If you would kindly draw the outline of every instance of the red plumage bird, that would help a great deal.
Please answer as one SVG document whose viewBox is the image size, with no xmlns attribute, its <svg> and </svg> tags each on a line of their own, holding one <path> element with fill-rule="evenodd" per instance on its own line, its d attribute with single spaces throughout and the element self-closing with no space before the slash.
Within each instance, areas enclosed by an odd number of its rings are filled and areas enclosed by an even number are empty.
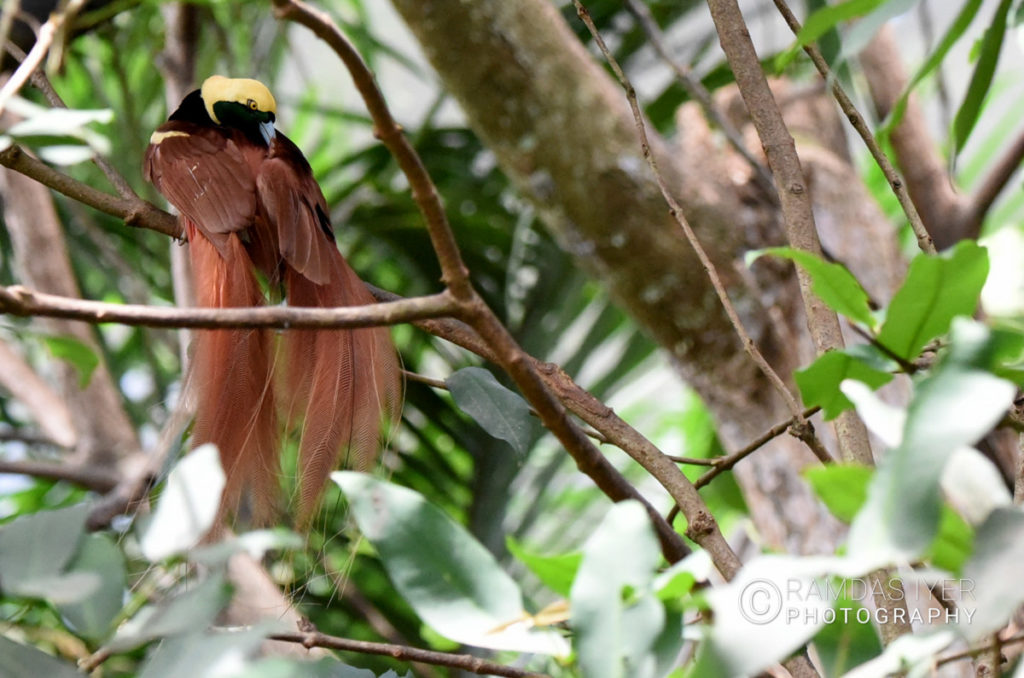
<svg viewBox="0 0 1024 678">
<path fill-rule="evenodd" d="M 259 81 L 212 76 L 184 99 L 178 109 L 153 133 L 144 160 L 145 175 L 179 212 L 189 243 L 198 306 L 219 308 L 258 306 L 267 303 L 259 275 L 271 291 L 283 287 L 290 306 L 335 307 L 373 303 L 372 296 L 338 251 L 325 199 L 299 147 L 274 128 L 276 104 L 271 92 Z M 346 457 L 349 466 L 365 469 L 374 461 L 382 425 L 393 422 L 399 411 L 400 380 L 397 356 L 386 327 L 351 330 L 291 330 L 280 333 L 262 329 L 198 330 L 186 387 L 197 400 L 193 444 L 217 443 L 227 479 L 222 507 L 235 512 L 247 497 L 255 522 L 268 523 L 277 515 L 282 419 L 285 428 L 300 427 L 298 521 L 305 524 L 314 513 L 330 472 Z"/>
</svg>

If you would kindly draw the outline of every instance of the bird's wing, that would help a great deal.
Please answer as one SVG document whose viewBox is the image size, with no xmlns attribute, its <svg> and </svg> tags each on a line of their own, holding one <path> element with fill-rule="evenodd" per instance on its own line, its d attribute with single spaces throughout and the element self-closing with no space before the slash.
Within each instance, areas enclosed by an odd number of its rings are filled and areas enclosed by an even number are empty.
<svg viewBox="0 0 1024 678">
<path fill-rule="evenodd" d="M 258 199 L 271 229 L 276 229 L 280 254 L 290 267 L 317 284 L 326 284 L 331 276 L 331 257 L 338 255 L 324 197 L 301 151 L 280 132 L 271 143 L 269 156 L 261 165 L 256 181 Z"/>
<path fill-rule="evenodd" d="M 226 234 L 243 230 L 251 225 L 256 213 L 256 185 L 252 166 L 236 143 L 218 131 L 186 123 L 171 122 L 162 126 L 155 132 L 147 149 L 144 164 L 146 176 L 179 212 L 195 224 L 220 250 Z"/>
</svg>

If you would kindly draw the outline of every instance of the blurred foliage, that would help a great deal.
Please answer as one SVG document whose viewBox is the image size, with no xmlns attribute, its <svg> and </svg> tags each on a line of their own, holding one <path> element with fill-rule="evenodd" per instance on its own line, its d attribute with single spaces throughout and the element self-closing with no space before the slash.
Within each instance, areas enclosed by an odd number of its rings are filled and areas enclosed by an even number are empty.
<svg viewBox="0 0 1024 678">
<path fill-rule="evenodd" d="M 617 635 L 588 618 L 572 620 L 585 641 L 572 661 L 500 650 L 494 657 L 554 675 L 666 675 L 678 651 L 683 616 L 711 606 L 720 630 L 746 637 L 724 622 L 735 597 L 710 602 L 690 589 L 708 574 L 699 557 L 669 570 L 662 567 L 645 519 L 629 504 L 609 512 L 610 503 L 576 468 L 550 436 L 531 424 L 504 374 L 483 377 L 464 368 L 492 369 L 477 357 L 404 325 L 393 330 L 406 369 L 438 379 L 475 374 L 470 406 L 417 380 L 407 382 L 404 418 L 380 465 L 382 504 L 411 509 L 383 527 L 374 523 L 366 486 L 350 479 L 329 491 L 323 512 L 301 546 L 278 534 L 262 557 L 269 572 L 322 633 L 452 651 L 461 649 L 452 637 L 486 646 L 486 638 L 444 634 L 453 614 L 437 611 L 448 592 L 403 587 L 418 549 L 427 550 L 439 539 L 459 546 L 417 564 L 443 584 L 449 575 L 477 595 L 492 586 L 503 591 L 501 599 L 471 599 L 484 612 L 503 611 L 513 600 L 536 623 L 562 623 L 558 600 L 612 619 L 627 631 Z M 534 211 L 497 167 L 493 155 L 451 110 L 453 104 L 438 90 L 405 126 L 438 188 L 475 284 L 521 345 L 538 359 L 554 361 L 670 453 L 702 459 L 723 454 L 710 416 L 696 397 L 674 382 L 664 358 L 546 233 Z M 206 554 L 204 575 L 182 553 L 149 562 L 138 544 L 144 527 L 120 521 L 97 537 L 76 528 L 63 540 L 25 538 L 78 511 L 90 494 L 58 482 L 0 476 L 0 560 L 25 575 L 11 582 L 9 569 L 1 572 L 0 614 L 15 645 L 0 637 L 0 663 L 51 676 L 74 670 L 48 655 L 78 660 L 118 637 L 116 651 L 103 665 L 104 676 L 203 676 L 216 659 L 259 638 L 200 633 L 228 599 L 221 580 L 225 553 Z M 337 96 L 346 74 L 311 50 L 305 29 L 279 26 L 264 4 L 209 1 L 192 4 L 198 14 L 197 78 L 216 72 L 261 78 L 282 95 L 279 127 L 304 149 L 327 197 L 342 250 L 365 280 L 408 297 L 439 289 L 439 269 L 404 178 L 386 150 L 372 139 L 371 123 L 359 104 Z M 86 129 L 110 143 L 108 158 L 142 196 L 160 198 L 141 178 L 140 163 L 150 132 L 168 115 L 160 67 L 165 26 L 160 1 L 118 1 L 87 15 L 89 30 L 72 42 L 52 83 L 71 109 L 113 110 L 113 120 L 88 122 Z M 174 297 L 167 237 L 122 223 L 58 196 L 68 249 L 84 298 L 170 305 Z M 146 445 L 165 422 L 180 388 L 179 337 L 169 330 L 103 326 L 97 332 L 104 358 L 125 396 L 125 404 Z M 619 0 L 593 0 L 586 5 L 620 61 L 634 72 L 658 71 L 644 110 L 656 128 L 668 134 L 686 94 L 654 58 L 640 26 Z M 959 178 L 972 186 L 1018 121 L 1012 113 L 989 122 L 983 103 L 1003 95 L 998 75 L 991 93 L 986 70 L 995 66 L 999 50 L 989 49 L 961 108 L 958 151 L 973 128 Z M 1016 515 L 1000 514 L 979 526 L 964 523 L 944 504 L 941 525 L 919 529 L 937 563 L 1001 573 L 1000 554 L 970 552 L 975 528 L 983 546 L 1020 527 Z M 427 77 L 408 45 L 397 44 L 366 0 L 339 0 L 328 6 L 372 68 L 418 79 Z M 827 506 L 843 505 L 844 519 L 899 498 L 887 471 L 870 480 L 860 474 L 814 478 L 815 487 Z M 41 371 L 61 353 L 88 371 L 89 358 L 7 316 L 0 321 L 0 339 L 16 346 Z M 688 44 L 668 43 L 712 91 L 732 82 L 731 72 L 714 50 L 718 40 L 707 21 L 706 30 Z M 875 657 L 882 649 L 860 626 L 832 623 L 818 637 L 832 665 L 848 667 L 848 643 L 857 662 Z M 723 474 L 701 492 L 726 535 L 746 527 L 747 506 L 731 474 Z M 1006 376 L 1014 343 L 1004 334 L 976 340 L 1005 359 L 980 365 L 951 349 L 938 371 L 963 368 Z M 875 365 L 883 358 L 853 353 L 813 384 L 844 408 L 871 402 L 840 389 L 852 360 Z M 972 309 L 981 280 L 971 275 L 969 301 L 937 312 L 940 327 L 917 336 L 906 359 Z M 689 22 L 704 2 L 646 2 L 664 30 Z M 613 449 L 608 457 L 666 512 L 669 499 L 638 466 Z M 825 17 L 820 34 L 829 59 L 841 59 L 849 26 Z M 23 407 L 0 393 L 0 431 L 32 431 Z M 877 167 L 865 166 L 865 181 L 894 222 L 902 218 Z M 400 661 L 343 652 L 342 660 L 377 673 L 411 670 Z M 313 668 L 255 662 L 244 665 L 246 676 L 310 675 Z M 0 284 L 19 282 L 9 236 L 0 228 Z M 990 227 L 1019 223 L 1024 199 L 1017 191 L 995 211 Z M 751 641 L 735 661 L 777 661 L 783 645 Z M 4 458 L 60 459 L 56 451 L 0 442 Z M 66 171 L 100 190 L 112 190 L 97 167 L 79 162 Z M 712 639 L 696 667 L 727 671 Z M 592 42 L 569 2 L 560 5 L 581 42 Z M 316 675 L 366 675 L 332 664 L 316 668 Z M 806 74 L 807 64 L 798 53 L 786 73 Z M 92 148 L 88 139 L 65 132 L 59 139 Z M 32 148 L 55 140 L 30 136 L 18 140 Z M 195 608 L 188 596 L 198 590 L 210 606 Z M 443 669 L 416 667 L 415 675 L 448 675 Z M 905 320 L 889 319 L 887 326 L 914 333 Z M 42 95 L 26 87 L 23 97 L 44 106 Z M 935 501 L 939 488 L 935 479 L 921 504 Z M 839 295 L 826 300 L 842 312 L 850 309 Z M 957 372 L 953 383 L 968 396 L 973 392 Z M 496 413 L 522 424 L 509 433 Z M 62 603 L 52 592 L 81 588 Z M 861 4 L 883 11 L 896 0 Z M 46 571 L 24 574 L 36 563 L 48 563 Z M 917 301 L 925 292 L 916 283 L 910 293 Z M 683 466 L 691 480 L 704 469 Z M 859 284 L 842 274 L 839 288 Z M 822 276 L 840 275 L 822 264 Z M 600 575 L 615 569 L 614 583 Z"/>
</svg>

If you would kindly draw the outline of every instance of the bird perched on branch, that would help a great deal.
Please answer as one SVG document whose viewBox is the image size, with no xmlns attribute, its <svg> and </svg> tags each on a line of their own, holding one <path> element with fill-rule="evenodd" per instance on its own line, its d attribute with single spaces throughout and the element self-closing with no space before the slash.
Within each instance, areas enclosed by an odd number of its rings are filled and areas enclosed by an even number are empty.
<svg viewBox="0 0 1024 678">
<path fill-rule="evenodd" d="M 189 243 L 198 306 L 219 308 L 261 306 L 267 302 L 264 287 L 271 293 L 283 288 L 289 306 L 333 307 L 369 304 L 375 301 L 337 249 L 325 199 L 300 148 L 274 128 L 276 105 L 270 90 L 256 80 L 212 76 L 186 97 L 170 118 L 153 133 L 143 161 L 145 175 L 179 212 Z M 298 521 L 305 524 L 315 511 L 329 475 L 341 462 L 363 470 L 375 460 L 382 425 L 393 422 L 399 410 L 400 384 L 398 361 L 387 327 L 350 330 L 286 330 L 279 334 L 265 329 L 199 330 L 196 335 L 187 387 L 197 401 L 193 444 L 216 443 L 227 478 L 222 509 L 236 512 L 244 502 L 257 522 L 269 523 L 277 514 L 282 429 L 300 431 L 298 466 Z"/>
</svg>

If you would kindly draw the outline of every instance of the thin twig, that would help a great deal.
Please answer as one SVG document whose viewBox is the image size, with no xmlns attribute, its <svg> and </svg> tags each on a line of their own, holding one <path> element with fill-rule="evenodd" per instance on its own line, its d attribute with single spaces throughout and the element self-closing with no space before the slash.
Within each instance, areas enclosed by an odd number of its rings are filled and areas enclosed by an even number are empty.
<svg viewBox="0 0 1024 678">
<path fill-rule="evenodd" d="M 10 99 L 19 92 L 42 63 L 52 43 L 55 33 L 66 16 L 62 13 L 54 13 L 41 27 L 37 34 L 36 42 L 14 73 L 0 89 L 0 113 L 2 113 Z"/>
<path fill-rule="evenodd" d="M 98 166 L 111 184 L 122 198 L 134 202 L 142 201 L 128 182 L 113 166 L 105 157 L 95 153 L 92 159 L 93 163 Z M 32 84 L 41 91 L 54 108 L 68 109 L 67 105 L 53 87 L 45 73 L 37 70 L 32 76 Z"/>
<path fill-rule="evenodd" d="M 639 22 L 649 42 L 661 58 L 674 72 L 677 80 L 691 97 L 700 105 L 706 116 L 723 134 L 732 147 L 745 159 L 754 171 L 754 179 L 766 196 L 777 201 L 774 184 L 770 173 L 746 146 L 740 133 L 715 105 L 709 92 L 698 79 L 693 76 L 691 69 L 673 58 L 666 45 L 663 34 L 649 8 L 640 0 L 626 0 L 626 6 Z"/>
<path fill-rule="evenodd" d="M 905 184 L 886 154 L 881 148 L 867 124 L 841 85 L 838 79 L 832 72 L 820 51 L 813 43 L 807 43 L 803 48 L 826 83 L 831 85 L 831 90 L 841 109 L 865 145 L 880 168 L 903 210 L 915 235 L 920 249 L 927 253 L 934 254 L 936 250 L 934 243 L 909 195 Z M 775 5 L 794 34 L 798 34 L 802 27 L 798 20 L 784 0 L 774 0 Z"/>
<path fill-rule="evenodd" d="M 986 642 L 976 647 L 938 657 L 935 661 L 935 666 L 939 667 L 949 663 L 966 659 L 977 657 L 992 650 L 996 643 L 995 639 Z M 1001 639 L 997 642 L 1002 647 L 1024 643 L 1024 632 L 1019 632 L 1005 639 Z"/>
<path fill-rule="evenodd" d="M 457 308 L 447 292 L 399 301 L 353 307 L 321 308 L 289 306 L 275 306 L 240 308 L 184 308 L 115 304 L 40 293 L 20 286 L 0 287 L 0 312 L 23 316 L 55 317 L 97 323 L 114 322 L 129 325 L 182 328 L 249 328 L 318 329 L 370 327 L 396 324 L 424 318 L 452 315 Z"/>
<path fill-rule="evenodd" d="M 66 449 L 69 449 L 64 445 L 43 434 L 13 430 L 0 431 L 0 442 L 20 442 L 29 445 L 49 446 Z"/>
<path fill-rule="evenodd" d="M 336 650 L 386 656 L 400 660 L 456 668 L 480 675 L 504 676 L 514 678 L 524 678 L 537 677 L 546 675 L 499 664 L 470 655 L 440 652 L 393 644 L 363 641 L 327 635 L 316 631 L 306 632 L 280 633 L 269 636 L 271 640 L 296 643 L 308 648 L 318 647 Z"/>
<path fill-rule="evenodd" d="M 780 394 L 794 417 L 801 417 L 801 409 L 795 397 L 775 370 L 768 363 L 743 325 L 733 305 L 713 263 L 692 229 L 678 202 L 668 188 L 651 151 L 644 120 L 633 86 L 607 47 L 585 6 L 578 0 L 573 0 L 578 15 L 588 29 L 626 92 L 640 138 L 643 155 L 653 172 L 660 190 L 670 209 L 670 213 L 680 226 L 701 262 L 721 302 L 747 353 Z"/>
<path fill-rule="evenodd" d="M 403 378 L 407 381 L 412 381 L 422 383 L 434 388 L 442 390 L 448 390 L 448 386 L 444 380 L 429 377 L 418 373 L 402 369 Z"/>
<path fill-rule="evenodd" d="M 723 472 L 732 468 L 740 461 L 759 449 L 772 440 L 785 432 L 797 422 L 794 417 L 784 422 L 777 424 L 742 448 L 728 455 L 716 458 L 713 468 L 701 475 L 693 484 L 698 488 L 702 488 Z M 820 411 L 819 405 L 806 410 L 802 413 L 805 420 Z"/>
</svg>

